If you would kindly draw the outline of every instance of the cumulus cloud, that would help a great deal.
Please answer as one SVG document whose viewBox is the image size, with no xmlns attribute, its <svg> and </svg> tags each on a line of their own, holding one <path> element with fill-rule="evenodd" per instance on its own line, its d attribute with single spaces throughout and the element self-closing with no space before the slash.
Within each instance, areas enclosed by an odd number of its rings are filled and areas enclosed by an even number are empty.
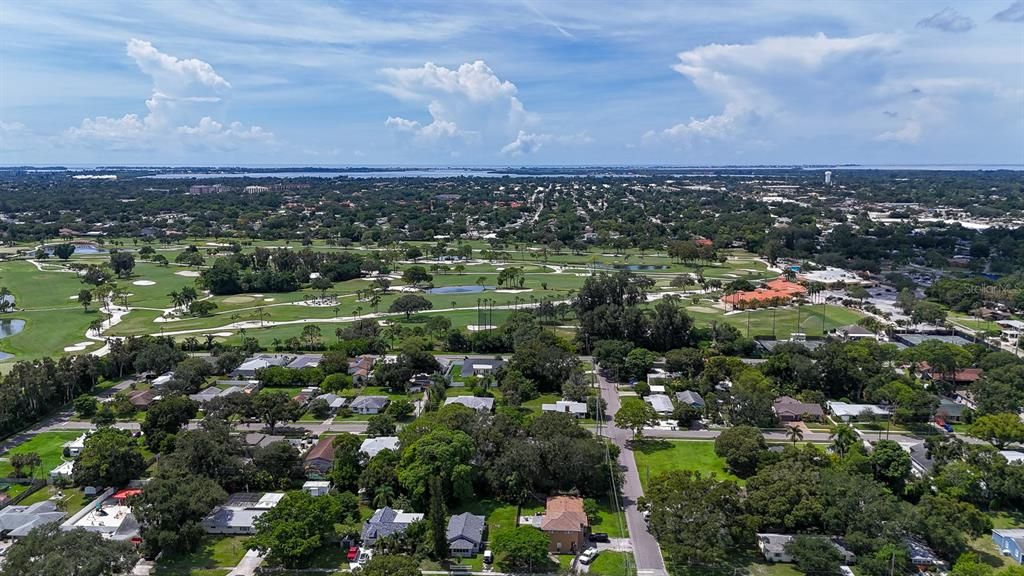
<svg viewBox="0 0 1024 576">
<path fill-rule="evenodd" d="M 879 134 L 874 138 L 877 141 L 888 142 L 913 143 L 918 141 L 922 132 L 921 123 L 915 120 L 910 120 L 897 129 L 883 132 Z"/>
<path fill-rule="evenodd" d="M 10 152 L 24 150 L 29 148 L 30 141 L 35 140 L 34 136 L 23 123 L 17 122 L 5 122 L 0 119 L 0 152 Z"/>
<path fill-rule="evenodd" d="M 994 20 L 1005 22 L 1024 22 L 1024 0 L 1017 0 L 1007 8 L 994 15 Z"/>
<path fill-rule="evenodd" d="M 974 22 L 968 17 L 959 13 L 952 9 L 947 7 L 933 15 L 923 19 L 917 23 L 917 27 L 922 28 L 930 28 L 948 32 L 960 33 L 970 31 L 974 26 Z"/>
<path fill-rule="evenodd" d="M 384 125 L 397 133 L 409 135 L 415 143 L 453 147 L 465 145 L 490 146 L 507 154 L 517 153 L 518 147 L 514 147 L 505 153 L 502 144 L 537 123 L 539 118 L 528 111 L 518 96 L 518 89 L 513 82 L 501 78 L 482 60 L 462 64 L 454 69 L 428 62 L 417 68 L 389 68 L 380 70 L 386 81 L 378 87 L 403 102 L 425 105 L 429 120 L 420 120 L 396 115 L 387 117 Z M 524 144 L 523 148 L 534 148 L 536 144 Z"/>
<path fill-rule="evenodd" d="M 132 38 L 126 43 L 126 52 L 140 69 L 152 79 L 152 93 L 145 103 L 147 114 L 142 117 L 131 112 L 119 118 L 103 116 L 83 119 L 80 125 L 66 129 L 63 136 L 67 142 L 77 144 L 98 144 L 110 149 L 145 149 L 175 142 L 190 146 L 208 145 L 214 148 L 232 148 L 244 142 L 272 142 L 273 134 L 258 126 L 247 127 L 236 121 L 226 125 L 213 119 L 210 108 L 220 104 L 231 85 L 207 62 L 193 58 L 183 59 L 161 52 L 149 42 Z"/>
<path fill-rule="evenodd" d="M 569 135 L 558 135 L 543 133 L 530 133 L 520 130 L 515 139 L 504 146 L 501 150 L 501 154 L 508 156 L 515 157 L 532 154 L 541 149 L 545 144 L 554 143 L 564 144 L 583 143 L 588 143 L 592 141 L 590 137 L 584 133 Z"/>
<path fill-rule="evenodd" d="M 812 36 L 769 37 L 750 44 L 709 44 L 679 53 L 674 69 L 689 80 L 700 91 L 721 102 L 723 111 L 702 117 L 695 117 L 662 130 L 651 130 L 644 135 L 645 142 L 669 141 L 690 145 L 701 141 L 734 139 L 754 126 L 786 115 L 796 102 L 803 113 L 813 107 L 826 114 L 822 108 L 840 105 L 847 100 L 845 83 L 849 78 L 869 76 L 880 73 L 876 70 L 878 57 L 893 50 L 899 42 L 895 36 L 879 34 L 840 38 L 819 34 Z"/>
</svg>

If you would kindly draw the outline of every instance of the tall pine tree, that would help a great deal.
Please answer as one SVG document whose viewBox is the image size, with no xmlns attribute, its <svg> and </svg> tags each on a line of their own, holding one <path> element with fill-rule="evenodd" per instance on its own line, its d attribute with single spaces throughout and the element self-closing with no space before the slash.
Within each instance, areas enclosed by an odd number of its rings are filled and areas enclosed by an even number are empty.
<svg viewBox="0 0 1024 576">
<path fill-rule="evenodd" d="M 447 524 L 447 514 L 443 484 L 440 477 L 434 476 L 430 481 L 430 494 L 429 517 L 432 543 L 435 557 L 441 559 L 448 557 Z"/>
</svg>

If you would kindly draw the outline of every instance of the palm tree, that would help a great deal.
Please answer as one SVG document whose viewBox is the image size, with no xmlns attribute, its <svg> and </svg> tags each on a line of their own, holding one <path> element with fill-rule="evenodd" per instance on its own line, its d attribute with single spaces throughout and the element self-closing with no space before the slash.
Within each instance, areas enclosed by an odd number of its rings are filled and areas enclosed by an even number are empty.
<svg viewBox="0 0 1024 576">
<path fill-rule="evenodd" d="M 193 336 L 190 336 L 184 339 L 184 343 L 187 349 L 193 352 L 197 350 L 199 345 L 199 342 L 197 338 Z"/>
<path fill-rule="evenodd" d="M 835 451 L 839 453 L 844 458 L 849 448 L 857 442 L 857 432 L 848 424 L 839 424 L 831 429 L 829 438 L 832 439 L 832 446 Z"/>
<path fill-rule="evenodd" d="M 373 505 L 378 508 L 389 506 L 393 502 L 395 494 L 394 488 L 389 484 L 383 484 L 376 489 L 373 500 Z"/>
<path fill-rule="evenodd" d="M 184 303 L 184 299 L 181 294 L 177 291 L 171 291 L 168 295 L 174 308 L 180 308 Z"/>
<path fill-rule="evenodd" d="M 794 445 L 799 442 L 803 440 L 803 429 L 798 426 L 787 426 L 787 437 Z"/>
</svg>

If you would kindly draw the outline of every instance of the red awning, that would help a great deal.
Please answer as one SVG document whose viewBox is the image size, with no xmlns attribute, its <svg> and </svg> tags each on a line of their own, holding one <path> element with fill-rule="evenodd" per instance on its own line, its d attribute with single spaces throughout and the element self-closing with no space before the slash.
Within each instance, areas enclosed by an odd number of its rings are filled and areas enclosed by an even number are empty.
<svg viewBox="0 0 1024 576">
<path fill-rule="evenodd" d="M 113 495 L 113 498 L 117 500 L 123 500 L 140 494 L 144 491 L 140 489 L 123 489 Z"/>
</svg>

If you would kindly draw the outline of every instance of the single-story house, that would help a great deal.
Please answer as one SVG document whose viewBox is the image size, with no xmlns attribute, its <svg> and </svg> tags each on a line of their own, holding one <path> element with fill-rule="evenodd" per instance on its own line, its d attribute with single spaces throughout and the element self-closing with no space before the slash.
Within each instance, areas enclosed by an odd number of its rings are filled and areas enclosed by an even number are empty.
<svg viewBox="0 0 1024 576">
<path fill-rule="evenodd" d="M 783 422 L 791 422 L 807 420 L 820 421 L 824 419 L 824 412 L 819 404 L 815 403 L 805 403 L 788 396 L 781 396 L 774 401 L 773 406 L 773 411 L 778 419 Z"/>
<path fill-rule="evenodd" d="M 252 449 L 265 447 L 279 441 L 285 441 L 288 439 L 284 436 L 278 435 L 272 435 L 253 432 L 255 433 L 247 433 L 241 436 L 242 442 L 245 447 Z"/>
<path fill-rule="evenodd" d="M 447 536 L 451 557 L 471 557 L 481 551 L 485 526 L 485 517 L 467 513 L 452 516 L 449 520 L 447 530 Z"/>
<path fill-rule="evenodd" d="M 664 394 L 651 394 L 644 398 L 645 402 L 651 405 L 658 414 L 665 415 L 673 413 L 674 407 L 670 398 Z"/>
<path fill-rule="evenodd" d="M 286 366 L 293 360 L 294 356 L 269 354 L 259 354 L 261 355 L 252 356 L 247 359 L 237 368 L 231 374 L 231 376 L 248 379 L 252 379 L 256 377 L 257 371 L 274 366 Z"/>
<path fill-rule="evenodd" d="M 151 384 L 153 388 L 160 388 L 166 386 L 174 377 L 174 373 L 170 371 L 162 374 L 154 379 Z"/>
<path fill-rule="evenodd" d="M 303 484 L 302 489 L 304 491 L 315 497 L 325 495 L 329 493 L 331 488 L 331 483 L 328 481 L 308 480 Z"/>
<path fill-rule="evenodd" d="M 25 536 L 34 528 L 41 525 L 62 520 L 66 514 L 58 510 L 56 503 L 50 500 L 45 500 L 28 506 L 8 506 L 0 510 L 0 538 L 19 538 Z"/>
<path fill-rule="evenodd" d="M 288 368 L 293 369 L 312 368 L 318 366 L 322 359 L 322 354 L 302 354 L 297 356 L 285 366 Z"/>
<path fill-rule="evenodd" d="M 922 362 L 918 364 L 917 368 L 922 377 L 934 381 L 948 381 L 960 386 L 968 386 L 981 379 L 984 373 L 983 369 L 979 368 L 962 368 L 954 370 L 952 373 L 945 373 L 939 370 L 933 368 L 926 362 Z"/>
<path fill-rule="evenodd" d="M 966 406 L 949 398 L 940 397 L 939 405 L 935 414 L 935 419 L 941 419 L 946 422 L 952 423 L 956 423 L 962 420 Z"/>
<path fill-rule="evenodd" d="M 227 388 L 223 389 L 216 386 L 210 386 L 195 394 L 188 395 L 190 399 L 202 405 L 218 397 L 224 397 L 237 392 L 244 392 L 243 388 L 235 386 L 231 386 Z"/>
<path fill-rule="evenodd" d="M 465 358 L 460 373 L 463 378 L 474 376 L 478 377 L 483 376 L 492 375 L 502 368 L 505 364 L 505 360 L 497 359 Z"/>
<path fill-rule="evenodd" d="M 304 455 L 304 469 L 308 478 L 315 479 L 322 479 L 329 473 L 333 466 L 334 457 L 333 436 L 324 436 Z"/>
<path fill-rule="evenodd" d="M 827 401 L 828 410 L 836 417 L 845 422 L 866 418 L 887 419 L 891 413 L 887 408 L 878 405 L 870 404 L 853 404 L 837 401 Z"/>
<path fill-rule="evenodd" d="M 653 367 L 650 372 L 646 374 L 646 381 L 650 387 L 662 385 L 666 382 L 681 377 L 681 374 L 677 372 L 671 372 L 659 367 Z"/>
<path fill-rule="evenodd" d="M 423 519 L 424 515 L 420 513 L 408 513 L 401 510 L 395 510 L 389 507 L 385 507 L 376 510 L 370 519 L 364 523 L 361 534 L 361 539 L 363 547 L 370 547 L 380 538 L 403 532 L 413 523 Z"/>
<path fill-rule="evenodd" d="M 756 538 L 758 547 L 768 562 L 791 563 L 795 560 L 786 550 L 786 545 L 795 539 L 796 535 L 769 533 L 757 533 Z M 829 540 L 842 557 L 844 564 L 851 564 L 856 562 L 856 556 L 844 547 L 839 539 L 835 537 L 820 536 Z"/>
<path fill-rule="evenodd" d="M 1009 464 L 1024 464 L 1024 452 L 1013 450 L 1002 450 L 998 452 L 1007 460 Z"/>
<path fill-rule="evenodd" d="M 348 404 L 353 413 L 362 414 L 377 414 L 383 411 L 390 402 L 388 397 L 384 396 L 358 396 Z"/>
<path fill-rule="evenodd" d="M 108 488 L 88 504 L 61 524 L 60 529 L 65 531 L 79 529 L 97 533 L 107 539 L 140 543 L 141 539 L 139 535 L 140 526 L 132 511 L 130 500 L 142 493 L 143 489 L 131 488 L 118 490 L 114 488 Z"/>
<path fill-rule="evenodd" d="M 587 403 L 564 400 L 560 400 L 553 403 L 545 403 L 541 405 L 542 412 L 557 412 L 566 413 L 578 418 L 585 418 L 588 412 Z"/>
<path fill-rule="evenodd" d="M 1024 564 L 1024 529 L 992 529 L 992 540 L 1000 551 L 1002 555 L 1011 557 L 1019 564 Z"/>
<path fill-rule="evenodd" d="M 62 462 L 59 466 L 57 466 L 49 472 L 50 483 L 54 483 L 61 479 L 68 481 L 72 479 L 75 460 L 72 460 Z"/>
<path fill-rule="evenodd" d="M 494 403 L 494 398 L 488 397 L 462 396 L 450 397 L 445 400 L 444 405 L 459 404 L 479 412 L 489 412 L 493 411 Z"/>
<path fill-rule="evenodd" d="M 67 457 L 76 458 L 84 448 L 85 442 L 88 436 L 88 433 L 84 433 L 74 440 L 63 443 L 63 452 Z"/>
<path fill-rule="evenodd" d="M 540 523 L 540 529 L 549 536 L 549 552 L 557 554 L 576 554 L 583 550 L 589 530 L 589 521 L 583 506 L 583 500 L 577 497 L 565 496 L 554 496 L 547 499 L 545 511 Z"/>
<path fill-rule="evenodd" d="M 344 406 L 348 399 L 332 393 L 328 393 L 326 394 L 322 394 L 313 398 L 314 401 L 322 399 L 327 403 L 332 413 L 335 413 Z"/>
<path fill-rule="evenodd" d="M 349 362 L 348 372 L 352 377 L 354 383 L 358 385 L 364 384 L 368 381 L 372 374 L 373 369 L 377 359 L 371 355 L 361 355 Z"/>
<path fill-rule="evenodd" d="M 412 393 L 417 393 L 429 388 L 433 382 L 432 375 L 425 373 L 420 373 L 412 376 L 409 380 L 407 388 L 407 392 Z"/>
<path fill-rule="evenodd" d="M 149 389 L 132 391 L 128 395 L 128 401 L 133 407 L 144 409 L 149 407 L 159 396 L 157 392 L 151 388 Z"/>
<path fill-rule="evenodd" d="M 844 340 L 873 339 L 877 339 L 876 333 L 860 325 L 852 324 L 835 328 L 832 332 L 833 335 Z"/>
<path fill-rule="evenodd" d="M 396 452 L 399 448 L 399 438 L 395 436 L 381 436 L 383 437 L 368 438 L 363 441 L 360 447 L 360 452 L 365 453 L 371 459 L 383 450 L 388 449 Z"/>
<path fill-rule="evenodd" d="M 284 496 L 284 493 L 237 493 L 230 496 L 228 502 L 217 507 L 200 522 L 202 526 L 208 534 L 255 534 L 255 521 L 263 514 L 277 505 Z"/>
<path fill-rule="evenodd" d="M 676 397 L 676 401 L 682 404 L 698 410 L 705 410 L 706 405 L 705 401 L 699 393 L 695 391 L 687 390 L 688 391 L 677 392 L 675 396 Z"/>
</svg>

